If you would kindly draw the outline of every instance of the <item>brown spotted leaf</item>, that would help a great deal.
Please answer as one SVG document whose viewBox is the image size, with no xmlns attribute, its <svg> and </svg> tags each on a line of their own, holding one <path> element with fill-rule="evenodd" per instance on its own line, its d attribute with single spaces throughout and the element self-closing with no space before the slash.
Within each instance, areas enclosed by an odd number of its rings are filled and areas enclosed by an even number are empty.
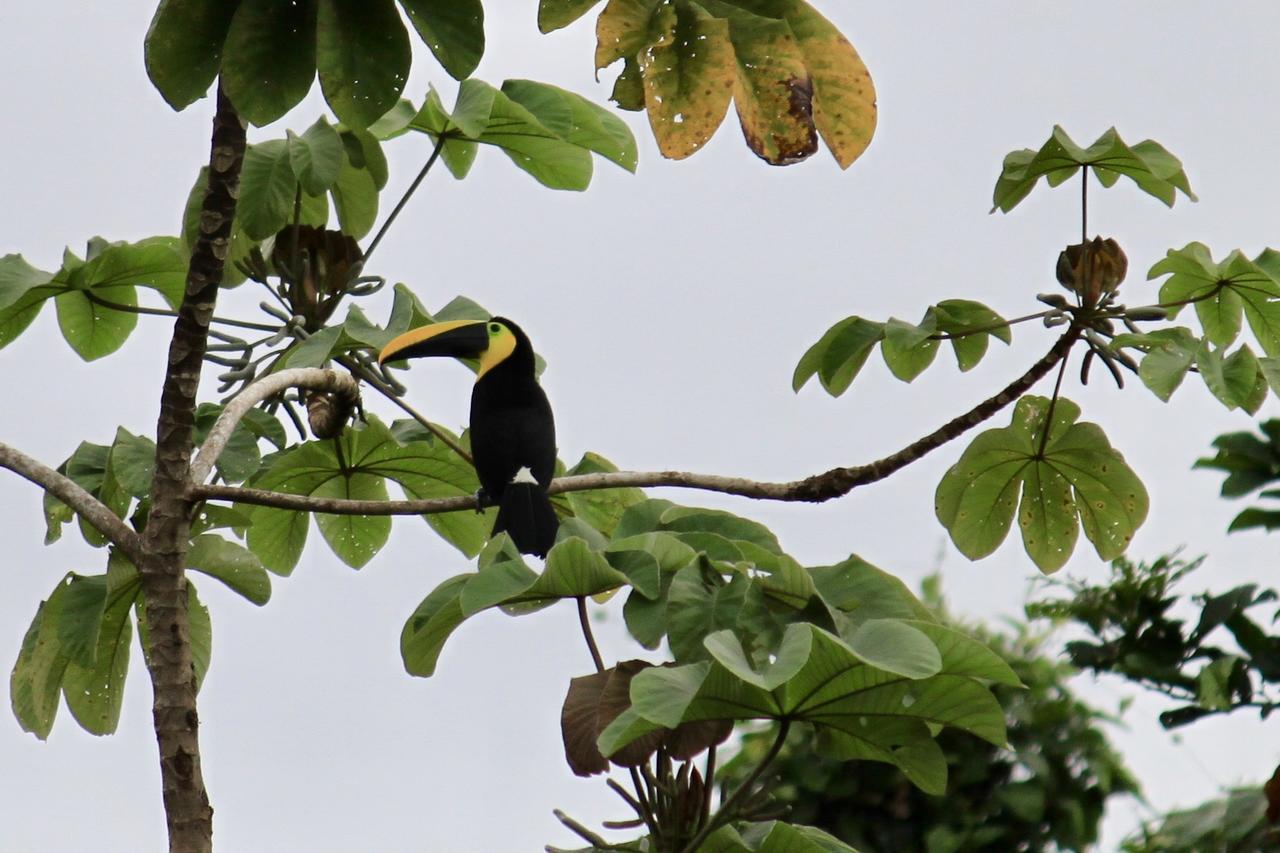
<svg viewBox="0 0 1280 853">
<path fill-rule="evenodd" d="M 747 14 L 739 14 L 730 19 L 730 36 L 737 59 L 734 100 L 747 145 L 759 156 L 771 164 L 784 165 L 804 160 L 817 150 L 818 137 L 813 114 L 813 83 L 795 37 L 785 21 Z"/>
<path fill-rule="evenodd" d="M 876 125 L 875 91 L 868 72 L 847 38 L 803 0 L 609 0 L 597 20 L 596 69 L 626 60 L 612 96 L 623 109 L 646 109 L 662 154 L 678 160 L 697 151 L 720 126 L 731 98 L 736 102 L 740 122 L 749 147 L 769 164 L 784 165 L 804 160 L 815 151 L 820 133 L 843 169 L 852 163 L 868 145 Z"/>
<path fill-rule="evenodd" d="M 736 77 L 736 65 L 727 22 L 712 16 L 695 3 L 685 2 L 660 7 L 654 18 L 659 26 L 658 38 L 639 58 L 650 125 L 663 155 L 673 159 L 687 158 L 704 145 L 723 121 L 732 95 Z"/>
</svg>

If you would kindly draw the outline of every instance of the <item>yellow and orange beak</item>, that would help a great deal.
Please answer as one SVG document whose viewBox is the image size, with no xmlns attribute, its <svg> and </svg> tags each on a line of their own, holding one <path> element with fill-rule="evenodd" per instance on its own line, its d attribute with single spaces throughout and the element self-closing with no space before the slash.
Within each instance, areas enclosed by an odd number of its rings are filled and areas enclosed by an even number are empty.
<svg viewBox="0 0 1280 853">
<path fill-rule="evenodd" d="M 473 320 L 457 320 L 426 325 L 401 334 L 388 343 L 379 354 L 379 365 L 389 361 L 421 357 L 443 356 L 448 357 L 477 358 L 489 348 L 490 340 L 486 322 Z"/>
</svg>

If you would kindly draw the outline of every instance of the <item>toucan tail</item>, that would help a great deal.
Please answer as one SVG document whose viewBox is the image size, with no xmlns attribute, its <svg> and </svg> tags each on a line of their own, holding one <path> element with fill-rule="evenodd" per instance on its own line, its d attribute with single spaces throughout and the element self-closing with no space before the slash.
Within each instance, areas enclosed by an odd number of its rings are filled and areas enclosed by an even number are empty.
<svg viewBox="0 0 1280 853">
<path fill-rule="evenodd" d="M 506 532 L 521 553 L 545 557 L 554 543 L 559 524 L 545 487 L 533 482 L 515 482 L 507 485 L 502 494 L 493 533 Z"/>
</svg>

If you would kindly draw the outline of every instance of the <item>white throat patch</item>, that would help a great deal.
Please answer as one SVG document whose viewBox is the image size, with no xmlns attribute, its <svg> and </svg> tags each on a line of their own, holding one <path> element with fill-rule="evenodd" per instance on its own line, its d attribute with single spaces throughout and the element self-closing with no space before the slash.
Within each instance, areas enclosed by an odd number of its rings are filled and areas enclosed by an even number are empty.
<svg viewBox="0 0 1280 853">
<path fill-rule="evenodd" d="M 538 484 L 533 474 L 530 467 L 524 466 L 516 472 L 511 481 L 512 484 Z"/>
</svg>

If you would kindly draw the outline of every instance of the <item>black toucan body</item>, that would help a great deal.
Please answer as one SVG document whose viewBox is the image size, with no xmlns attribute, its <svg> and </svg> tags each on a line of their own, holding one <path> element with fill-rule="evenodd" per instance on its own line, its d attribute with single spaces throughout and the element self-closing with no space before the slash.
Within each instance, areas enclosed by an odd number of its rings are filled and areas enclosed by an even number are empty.
<svg viewBox="0 0 1280 853">
<path fill-rule="evenodd" d="M 417 357 L 440 356 L 479 358 L 479 367 L 471 401 L 470 426 L 471 451 L 485 498 L 499 507 L 493 533 L 506 531 L 520 552 L 544 557 L 554 542 L 559 523 L 546 492 L 554 472 L 556 448 L 553 414 L 549 402 L 536 379 L 534 352 L 527 336 L 517 325 L 499 316 L 487 321 L 453 321 L 424 326 L 402 334 L 385 346 L 378 357 L 381 362 Z"/>
</svg>

